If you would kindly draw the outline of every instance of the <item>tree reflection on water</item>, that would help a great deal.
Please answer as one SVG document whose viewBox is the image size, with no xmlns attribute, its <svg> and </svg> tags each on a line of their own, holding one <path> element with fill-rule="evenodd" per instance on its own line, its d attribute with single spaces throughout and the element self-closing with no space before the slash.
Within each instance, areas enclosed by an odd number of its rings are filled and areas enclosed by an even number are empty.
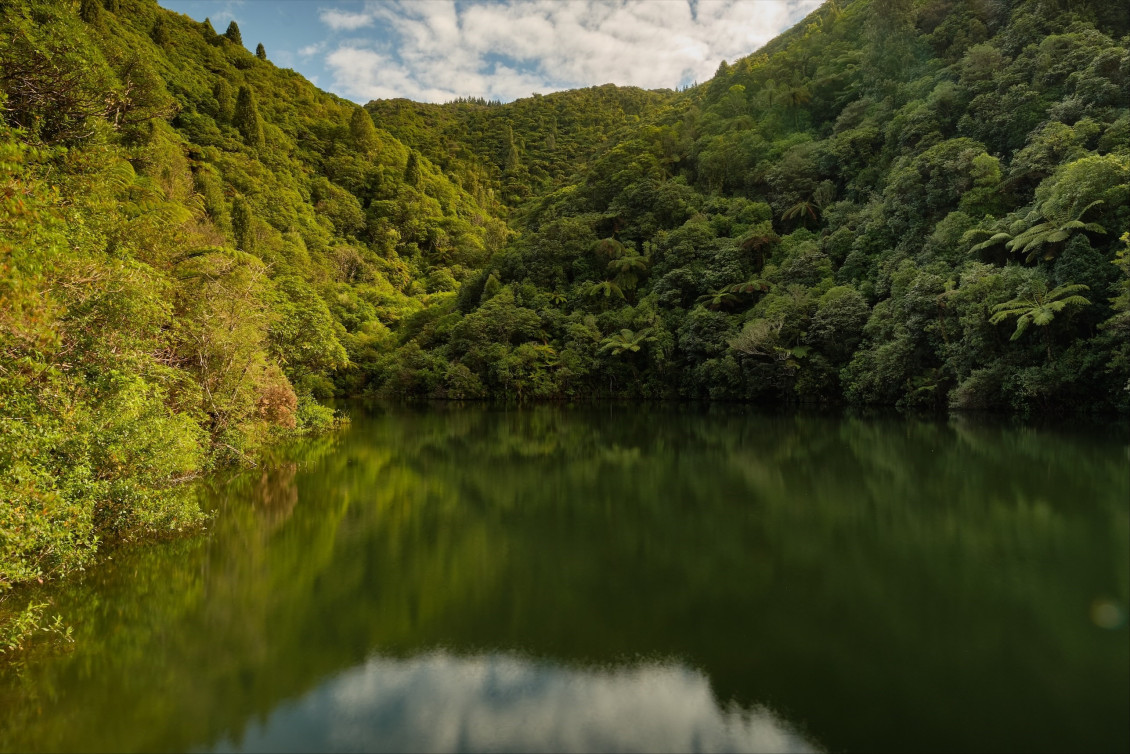
<svg viewBox="0 0 1130 754">
<path fill-rule="evenodd" d="M 486 407 L 366 408 L 356 404 L 351 428 L 331 440 L 295 447 L 270 467 L 201 487 L 202 500 L 215 514 L 209 535 L 121 552 L 101 567 L 45 593 L 76 630 L 75 651 L 31 665 L 0 688 L 0 748 L 24 750 L 271 748 L 288 740 L 313 748 L 484 749 L 670 749 L 1069 750 L 1130 748 L 1130 659 L 1125 622 L 1130 566 L 1130 497 L 1124 429 L 1099 427 L 1080 433 L 977 421 L 764 414 L 740 407 L 540 407 L 516 411 Z"/>
</svg>

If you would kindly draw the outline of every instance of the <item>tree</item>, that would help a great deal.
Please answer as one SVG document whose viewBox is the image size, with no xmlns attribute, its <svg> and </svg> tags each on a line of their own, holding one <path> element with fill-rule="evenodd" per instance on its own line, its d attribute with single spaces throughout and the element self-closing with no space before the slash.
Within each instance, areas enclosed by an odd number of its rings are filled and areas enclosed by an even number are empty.
<svg viewBox="0 0 1130 754">
<path fill-rule="evenodd" d="M 812 99 L 811 93 L 807 85 L 802 82 L 795 82 L 783 89 L 784 99 L 793 113 L 794 129 L 799 129 L 799 113 L 802 105 L 809 103 Z"/>
<path fill-rule="evenodd" d="M 101 23 L 101 15 L 103 8 L 102 3 L 98 0 L 81 0 L 79 14 L 81 19 L 88 24 L 97 25 Z"/>
<path fill-rule="evenodd" d="M 640 274 L 644 273 L 648 268 L 648 260 L 646 256 L 635 254 L 628 254 L 611 260 L 607 265 L 608 269 L 616 274 L 616 280 L 621 286 L 630 290 L 635 288 L 638 283 Z"/>
<path fill-rule="evenodd" d="M 597 352 L 602 354 L 608 353 L 615 357 L 625 353 L 638 353 L 646 342 L 653 342 L 657 339 L 650 334 L 652 329 L 648 328 L 635 332 L 625 328 L 614 334 L 603 339 Z"/>
<path fill-rule="evenodd" d="M 503 162 L 504 174 L 513 175 L 518 169 L 520 165 L 518 150 L 514 140 L 513 128 L 507 124 L 504 149 L 504 160 Z"/>
<path fill-rule="evenodd" d="M 702 295 L 698 297 L 697 301 L 710 309 L 715 310 L 737 303 L 740 299 L 737 293 L 733 292 L 731 287 L 724 287 Z"/>
<path fill-rule="evenodd" d="M 1056 249 L 1074 233 L 1081 230 L 1102 234 L 1106 233 L 1105 229 L 1096 223 L 1084 223 L 1081 218 L 1093 207 L 1104 202 L 1097 200 L 1089 204 L 1073 217 L 1057 213 L 1049 212 L 1044 207 L 1044 222 L 1038 223 L 1019 233 L 1006 244 L 1010 251 L 1027 254 L 1026 261 L 1033 262 L 1043 246 L 1050 246 L 1043 256 L 1047 259 L 1052 258 Z"/>
<path fill-rule="evenodd" d="M 107 10 L 113 13 L 118 14 L 120 11 L 120 0 L 105 0 L 104 7 Z"/>
<path fill-rule="evenodd" d="M 1021 337 L 1031 323 L 1044 328 L 1048 359 L 1052 361 L 1051 341 L 1050 332 L 1047 328 L 1059 313 L 1069 306 L 1090 306 L 1090 301 L 1077 293 L 1089 288 L 1085 285 L 1073 284 L 1061 285 L 1048 292 L 1046 285 L 1040 283 L 1030 298 L 1018 298 L 994 306 L 990 324 L 996 324 L 1013 317 L 1018 317 L 1015 330 L 1010 340 L 1014 341 Z"/>
<path fill-rule="evenodd" d="M 217 121 L 224 122 L 231 122 L 234 114 L 235 106 L 235 100 L 231 86 L 226 79 L 220 78 L 213 87 L 213 96 L 217 104 L 217 108 L 215 114 Z"/>
<path fill-rule="evenodd" d="M 162 45 L 168 42 L 169 38 L 169 34 L 166 21 L 164 15 L 159 15 L 155 21 L 151 29 L 150 34 L 151 39 L 158 45 Z"/>
<path fill-rule="evenodd" d="M 238 129 L 249 146 L 260 148 L 264 146 L 264 134 L 262 122 L 253 91 L 248 86 L 241 86 L 239 90 L 232 119 L 233 124 Z"/>
<path fill-rule="evenodd" d="M 350 130 L 354 144 L 360 152 L 367 153 L 373 151 L 378 145 L 377 134 L 370 114 L 363 108 L 358 108 L 353 112 L 350 122 Z"/>
<path fill-rule="evenodd" d="M 1081 218 L 1093 207 L 1102 204 L 1104 200 L 1096 200 L 1087 205 L 1073 217 L 1061 210 L 1056 212 L 1045 204 L 1029 213 L 1026 218 L 1013 224 L 1012 231 L 1028 223 L 1028 227 L 1014 234 L 1006 231 L 996 231 L 977 228 L 967 231 L 962 240 L 969 241 L 979 235 L 992 234 L 989 238 L 973 246 L 970 251 L 979 252 L 1004 243 L 1008 251 L 1026 254 L 1026 262 L 1033 263 L 1043 249 L 1043 259 L 1050 260 L 1073 234 L 1081 230 L 1105 235 L 1106 230 L 1096 223 L 1084 223 Z"/>
<path fill-rule="evenodd" d="M 90 63 L 88 51 L 64 35 L 53 35 L 48 31 L 39 39 L 24 33 L 8 35 L 6 30 L 0 25 L 0 83 L 0 95 L 4 100 L 0 107 L 0 122 L 26 130 L 33 140 L 48 144 L 80 144 L 95 134 L 95 119 L 107 113 L 106 90 L 100 86 L 100 71 Z M 12 137 L 0 136 L 1 143 Z"/>
<path fill-rule="evenodd" d="M 624 300 L 625 298 L 621 287 L 612 281 L 602 281 L 598 282 L 593 282 L 587 286 L 585 291 L 586 295 L 592 298 L 603 297 L 606 303 L 612 300 L 613 297 Z"/>
<path fill-rule="evenodd" d="M 818 211 L 815 205 L 811 199 L 803 199 L 782 212 L 781 221 L 788 221 L 796 218 L 800 218 L 802 226 L 806 227 L 807 220 L 810 216 L 813 220 L 818 220 Z"/>
<path fill-rule="evenodd" d="M 241 195 L 234 198 L 231 216 L 232 228 L 236 247 L 245 252 L 252 253 L 255 245 L 252 214 L 248 203 Z"/>
<path fill-rule="evenodd" d="M 405 170 L 404 176 L 405 182 L 414 187 L 419 186 L 422 176 L 418 158 L 415 151 L 410 151 Z"/>
<path fill-rule="evenodd" d="M 803 227 L 807 227 L 807 220 L 810 216 L 814 221 L 818 220 L 820 215 L 827 206 L 831 204 L 835 197 L 835 187 L 830 181 L 823 181 L 814 191 L 808 200 L 803 199 L 784 211 L 781 216 L 782 221 L 792 220 L 799 217 Z"/>
<path fill-rule="evenodd" d="M 241 45 L 243 44 L 240 30 L 236 21 L 232 19 L 224 35 L 228 40 L 236 44 Z"/>
<path fill-rule="evenodd" d="M 259 43 L 256 48 L 255 53 L 256 57 L 262 60 L 267 60 L 267 56 L 264 45 L 261 43 Z"/>
<path fill-rule="evenodd" d="M 212 25 L 209 18 L 207 16 L 202 23 L 202 30 L 204 39 L 211 44 L 214 44 L 216 40 L 219 36 Z"/>
</svg>

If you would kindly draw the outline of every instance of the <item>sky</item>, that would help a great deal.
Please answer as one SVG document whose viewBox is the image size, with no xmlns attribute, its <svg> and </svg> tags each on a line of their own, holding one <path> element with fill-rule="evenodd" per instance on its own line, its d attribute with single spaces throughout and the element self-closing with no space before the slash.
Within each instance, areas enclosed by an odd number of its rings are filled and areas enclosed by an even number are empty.
<svg viewBox="0 0 1130 754">
<path fill-rule="evenodd" d="M 161 0 L 160 5 L 202 21 L 206 16 L 221 34 L 234 19 L 249 50 L 262 41 L 271 62 L 299 72 L 319 87 L 356 102 L 399 97 L 428 102 L 445 102 L 460 97 L 479 97 L 506 102 L 539 93 L 611 83 L 649 88 L 680 88 L 710 79 L 722 60 L 732 61 L 750 54 L 819 5 L 817 0 Z"/>
</svg>

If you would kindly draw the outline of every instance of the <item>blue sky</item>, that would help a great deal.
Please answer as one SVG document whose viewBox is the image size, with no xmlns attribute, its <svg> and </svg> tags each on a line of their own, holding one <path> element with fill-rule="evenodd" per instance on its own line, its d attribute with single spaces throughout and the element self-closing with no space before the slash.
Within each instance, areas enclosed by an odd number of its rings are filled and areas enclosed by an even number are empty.
<svg viewBox="0 0 1130 754">
<path fill-rule="evenodd" d="M 234 19 L 249 50 L 262 41 L 272 62 L 298 71 L 322 88 L 360 103 L 379 98 L 406 97 L 417 101 L 444 102 L 464 95 L 507 101 L 537 93 L 609 83 L 655 88 L 674 88 L 709 79 L 721 61 L 746 56 L 819 5 L 819 0 L 337 0 L 158 0 L 162 6 L 202 21 L 207 16 L 221 34 Z"/>
</svg>

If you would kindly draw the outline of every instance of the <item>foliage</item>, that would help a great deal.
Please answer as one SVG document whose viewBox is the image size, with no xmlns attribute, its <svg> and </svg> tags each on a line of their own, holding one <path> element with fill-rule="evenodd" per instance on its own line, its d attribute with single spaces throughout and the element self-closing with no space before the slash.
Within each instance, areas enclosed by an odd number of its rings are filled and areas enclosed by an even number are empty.
<svg viewBox="0 0 1130 754">
<path fill-rule="evenodd" d="M 1049 291 L 1045 288 L 1034 292 L 1029 300 L 1018 298 L 994 306 L 990 323 L 996 324 L 1009 318 L 1017 317 L 1016 329 L 1011 338 L 1016 341 L 1031 323 L 1044 328 L 1052 323 L 1056 314 L 1061 312 L 1068 306 L 1085 306 L 1092 303 L 1076 292 L 1089 289 L 1084 285 L 1074 284 L 1061 286 Z"/>
<path fill-rule="evenodd" d="M 441 326 L 408 333 L 392 356 L 402 365 L 431 363 L 424 355 L 471 370 L 491 396 L 529 397 L 492 376 L 493 365 L 528 347 L 523 341 L 470 344 L 454 334 L 501 290 L 512 290 L 514 304 L 538 315 L 537 341 L 559 356 L 540 366 L 558 395 L 698 397 L 778 401 L 879 403 L 940 408 L 957 404 L 1013 410 L 1127 411 L 1127 361 L 1105 292 L 1113 285 L 1114 236 L 1130 225 L 1130 196 L 1125 24 L 1092 8 L 1078 13 L 1040 2 L 1019 2 L 1009 13 L 957 0 L 931 5 L 858 0 L 844 7 L 827 4 L 752 57 L 721 66 L 712 81 L 679 94 L 582 89 L 503 105 L 465 100 L 440 106 L 388 101 L 368 104 L 378 123 L 438 164 L 502 198 L 520 235 L 498 250 Z M 999 333 L 996 323 L 1017 317 L 1019 330 L 1050 313 L 1041 346 Z M 597 145 L 584 159 L 555 164 L 554 155 L 578 133 Z M 1069 294 L 1039 303 L 1048 292 L 1084 290 L 1104 291 L 1087 306 Z M 647 331 L 655 341 L 635 352 L 627 335 Z M 1044 313 L 1027 318 L 1018 309 L 1025 300 Z M 615 120 L 631 106 L 639 120 Z M 1064 359 L 1090 367 L 1069 370 Z"/>
<path fill-rule="evenodd" d="M 26 648 L 31 641 L 45 634 L 64 643 L 72 643 L 73 627 L 65 625 L 61 615 L 57 614 L 48 619 L 43 615 L 48 603 L 38 603 L 32 600 L 22 609 L 0 621 L 0 656 L 17 652 Z M 4 608 L 0 602 L 0 609 Z"/>
</svg>

